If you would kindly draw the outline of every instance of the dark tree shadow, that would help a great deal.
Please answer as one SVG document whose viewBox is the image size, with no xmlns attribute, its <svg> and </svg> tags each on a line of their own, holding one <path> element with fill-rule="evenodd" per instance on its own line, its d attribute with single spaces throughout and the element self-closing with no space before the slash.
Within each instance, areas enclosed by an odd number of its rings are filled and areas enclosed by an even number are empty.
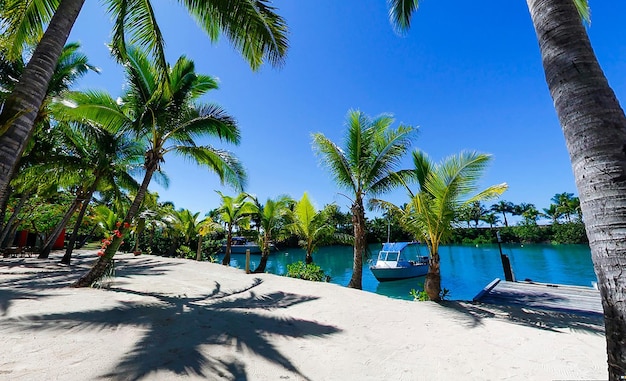
<svg viewBox="0 0 626 381">
<path fill-rule="evenodd" d="M 592 312 L 573 311 L 560 309 L 540 308 L 533 306 L 527 306 L 515 304 L 505 305 L 489 304 L 478 302 L 443 301 L 438 303 L 447 309 L 455 312 L 459 320 L 465 325 L 471 328 L 483 325 L 484 319 L 501 319 L 516 324 L 539 329 L 557 332 L 561 329 L 568 329 L 600 335 L 605 335 L 603 314 Z"/>
<path fill-rule="evenodd" d="M 13 299 L 35 299 L 51 296 L 43 290 L 49 290 L 65 288 L 71 285 L 85 272 L 89 270 L 95 260 L 92 255 L 88 257 L 86 255 L 72 266 L 61 265 L 52 259 L 41 260 L 37 258 L 22 258 L 0 261 L 0 313 L 6 315 Z M 104 287 L 110 287 L 124 278 L 131 276 L 154 275 L 162 275 L 179 263 L 169 263 L 148 257 L 140 258 L 115 258 L 115 278 L 103 281 Z"/>
<path fill-rule="evenodd" d="M 262 282 L 255 278 L 250 285 L 239 290 L 223 292 L 218 282 L 210 293 L 198 297 L 174 296 L 114 288 L 110 291 L 152 297 L 157 301 L 152 304 L 124 302 L 122 306 L 110 309 L 42 315 L 23 316 L 18 319 L 5 319 L 0 324 L 23 330 L 61 330 L 70 329 L 101 330 L 121 326 L 135 326 L 143 328 L 146 332 L 130 352 L 125 354 L 115 367 L 100 377 L 106 379 L 138 380 L 160 370 L 167 370 L 181 376 L 193 375 L 203 377 L 218 375 L 222 378 L 241 380 L 247 379 L 244 363 L 236 358 L 227 359 L 214 357 L 206 352 L 209 345 L 232 346 L 239 353 L 250 351 L 296 374 L 303 379 L 308 380 L 287 357 L 277 350 L 269 338 L 273 336 L 296 338 L 313 336 L 321 337 L 339 332 L 339 328 L 301 319 L 284 318 L 262 314 L 259 310 L 270 310 L 283 309 L 318 298 L 281 292 L 258 295 L 251 291 Z"/>
</svg>

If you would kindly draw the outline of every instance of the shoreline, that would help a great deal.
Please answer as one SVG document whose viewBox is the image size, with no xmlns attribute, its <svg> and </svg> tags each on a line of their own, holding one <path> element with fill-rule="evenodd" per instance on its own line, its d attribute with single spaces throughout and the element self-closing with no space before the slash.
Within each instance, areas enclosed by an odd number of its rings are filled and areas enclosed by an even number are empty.
<svg viewBox="0 0 626 381">
<path fill-rule="evenodd" d="M 255 380 L 357 380 L 474 379 L 607 379 L 604 327 L 601 319 L 512 307 L 505 307 L 458 301 L 437 303 L 405 301 L 327 283 L 315 283 L 268 274 L 246 274 L 241 270 L 210 263 L 146 255 L 116 254 L 116 277 L 109 281 L 108 289 L 75 289 L 67 286 L 84 272 L 95 258 L 95 251 L 79 250 L 70 267 L 57 265 L 61 252 L 53 252 L 49 261 L 30 258 L 5 258 L 0 261 L 0 333 L 4 339 L 0 376 L 15 380 L 54 379 L 74 380 L 97 379 L 167 380 L 176 379 Z"/>
</svg>

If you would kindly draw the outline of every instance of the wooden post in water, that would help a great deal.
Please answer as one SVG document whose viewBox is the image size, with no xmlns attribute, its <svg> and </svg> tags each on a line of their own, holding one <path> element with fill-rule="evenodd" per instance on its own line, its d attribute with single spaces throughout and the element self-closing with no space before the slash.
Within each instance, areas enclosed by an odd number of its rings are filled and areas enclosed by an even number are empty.
<svg viewBox="0 0 626 381">
<path fill-rule="evenodd" d="M 497 240 L 502 263 L 506 281 L 514 282 L 515 280 L 508 256 L 503 254 L 502 252 L 501 245 L 501 237 L 499 231 L 496 231 Z"/>
<path fill-rule="evenodd" d="M 250 273 L 250 249 L 246 249 L 245 269 L 247 275 L 248 274 Z"/>
</svg>

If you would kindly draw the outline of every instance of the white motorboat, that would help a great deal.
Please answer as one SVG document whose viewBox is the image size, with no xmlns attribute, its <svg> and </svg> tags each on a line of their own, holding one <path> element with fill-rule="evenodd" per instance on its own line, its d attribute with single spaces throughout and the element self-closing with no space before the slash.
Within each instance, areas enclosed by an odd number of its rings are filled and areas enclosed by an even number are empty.
<svg viewBox="0 0 626 381">
<path fill-rule="evenodd" d="M 378 281 L 388 281 L 404 279 L 423 276 L 427 274 L 428 270 L 428 256 L 417 255 L 415 259 L 410 260 L 407 252 L 410 247 L 418 244 L 411 242 L 399 242 L 395 243 L 384 243 L 382 249 L 379 253 L 376 264 L 369 268 Z"/>
</svg>

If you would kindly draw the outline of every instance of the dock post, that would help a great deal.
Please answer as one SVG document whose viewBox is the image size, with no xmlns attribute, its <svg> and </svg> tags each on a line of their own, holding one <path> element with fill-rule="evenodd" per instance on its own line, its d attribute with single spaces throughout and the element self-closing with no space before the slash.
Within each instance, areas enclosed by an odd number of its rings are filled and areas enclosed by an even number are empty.
<svg viewBox="0 0 626 381">
<path fill-rule="evenodd" d="M 250 273 L 250 249 L 246 249 L 245 269 L 247 275 L 248 274 Z"/>
<path fill-rule="evenodd" d="M 500 254 L 504 273 L 506 281 L 515 282 L 515 280 L 511 266 L 510 261 L 507 255 L 502 254 L 501 241 L 501 237 L 499 231 L 496 231 L 497 240 Z"/>
</svg>

